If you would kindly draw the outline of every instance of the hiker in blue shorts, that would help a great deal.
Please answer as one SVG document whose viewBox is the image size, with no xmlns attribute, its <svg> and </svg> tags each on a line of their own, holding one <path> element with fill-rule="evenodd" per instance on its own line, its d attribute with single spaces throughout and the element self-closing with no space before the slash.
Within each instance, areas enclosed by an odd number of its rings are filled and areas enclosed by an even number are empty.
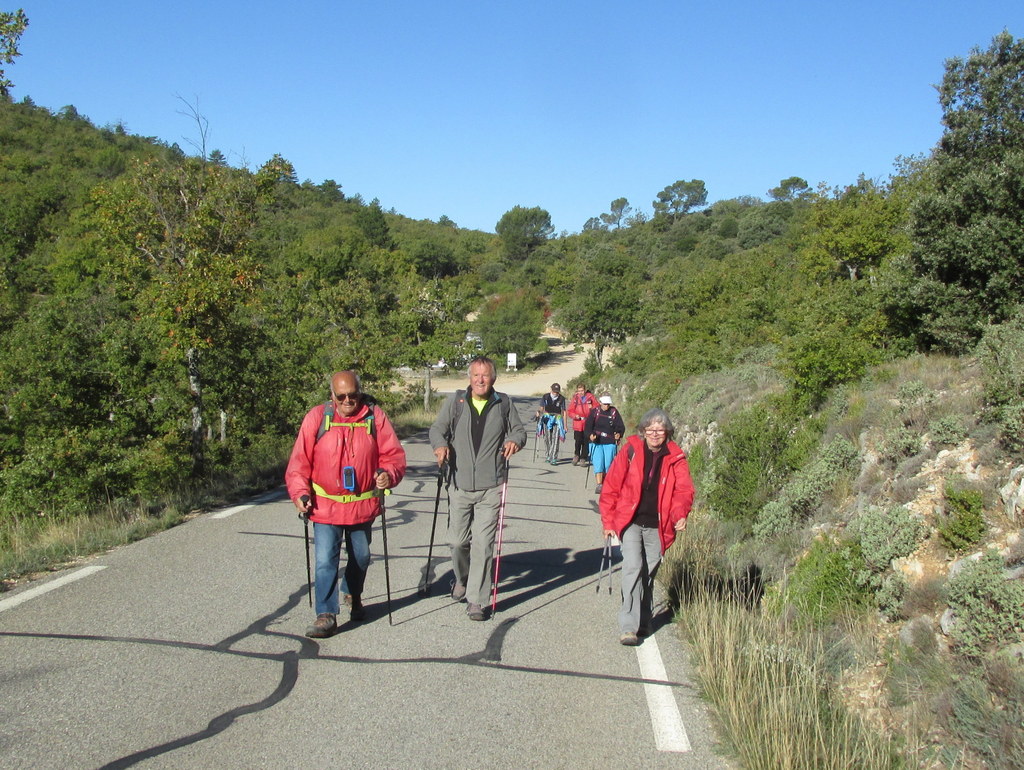
<svg viewBox="0 0 1024 770">
<path fill-rule="evenodd" d="M 599 406 L 592 410 L 587 419 L 584 430 L 590 441 L 590 456 L 596 484 L 594 493 L 601 494 L 604 477 L 616 453 L 618 443 L 625 431 L 625 426 L 621 416 L 613 405 L 610 394 L 604 394 L 599 399 Z"/>
</svg>

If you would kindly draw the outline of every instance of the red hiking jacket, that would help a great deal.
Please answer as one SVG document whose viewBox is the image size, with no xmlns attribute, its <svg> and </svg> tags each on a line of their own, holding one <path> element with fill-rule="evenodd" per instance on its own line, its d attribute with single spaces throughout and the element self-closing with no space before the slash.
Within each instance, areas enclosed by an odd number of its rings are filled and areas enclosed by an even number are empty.
<svg viewBox="0 0 1024 770">
<path fill-rule="evenodd" d="M 285 474 L 288 496 L 293 500 L 308 494 L 313 503 L 312 522 L 342 525 L 362 524 L 374 519 L 380 513 L 380 496 L 374 496 L 353 502 L 340 502 L 318 495 L 312 487 L 315 482 L 327 495 L 342 496 L 365 493 L 375 489 L 374 475 L 379 467 L 388 472 L 392 487 L 401 482 L 406 470 L 406 455 L 391 423 L 381 408 L 364 404 L 358 412 L 349 418 L 334 414 L 333 422 L 365 423 L 370 409 L 374 410 L 374 436 L 367 427 L 332 427 L 317 441 L 316 436 L 324 420 L 325 405 L 321 404 L 308 412 L 299 430 Z M 342 469 L 345 465 L 355 468 L 356 489 L 350 492 L 343 487 Z"/>
<path fill-rule="evenodd" d="M 614 531 L 620 536 L 633 519 L 640 501 L 644 467 L 644 439 L 637 434 L 627 438 L 624 448 L 617 453 L 604 479 L 599 505 L 603 529 Z M 676 536 L 674 524 L 688 516 L 694 497 L 694 489 L 685 453 L 674 441 L 667 441 L 668 455 L 662 459 L 658 487 L 659 531 L 663 554 L 673 543 Z"/>
</svg>

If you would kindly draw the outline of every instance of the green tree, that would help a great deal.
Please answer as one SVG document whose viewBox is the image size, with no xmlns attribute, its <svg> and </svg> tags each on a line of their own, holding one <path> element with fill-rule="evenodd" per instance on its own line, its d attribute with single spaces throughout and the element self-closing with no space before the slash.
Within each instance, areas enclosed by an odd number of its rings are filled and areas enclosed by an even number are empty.
<svg viewBox="0 0 1024 770">
<path fill-rule="evenodd" d="M 912 235 L 911 268 L 918 279 L 906 301 L 920 312 L 919 342 L 959 353 L 977 342 L 986 324 L 1005 321 L 1024 292 L 1024 201 L 1019 180 L 1024 179 L 1024 42 L 1004 32 L 996 36 L 988 50 L 973 49 L 967 59 L 949 58 L 939 92 L 945 130 L 929 168 L 930 185 L 912 206 Z"/>
<path fill-rule="evenodd" d="M 426 373 L 424 391 L 424 409 L 429 409 L 431 366 L 442 360 L 451 363 L 464 359 L 468 352 L 466 335 L 469 325 L 466 319 L 468 308 L 466 292 L 458 282 L 435 279 L 425 283 L 417 277 L 411 276 L 400 285 L 399 294 L 397 326 L 404 350 L 396 355 L 396 360 L 413 367 L 423 368 Z"/>
<path fill-rule="evenodd" d="M 813 195 L 813 192 L 806 181 L 802 178 L 794 176 L 780 181 L 779 186 L 768 190 L 768 194 L 773 200 L 782 201 L 805 200 Z"/>
<path fill-rule="evenodd" d="M 608 247 L 600 247 L 584 262 L 580 274 L 584 277 L 564 298 L 564 303 L 558 313 L 559 323 L 573 341 L 594 343 L 597 366 L 602 366 L 603 351 L 610 344 L 617 343 L 638 332 L 642 326 L 641 304 L 643 288 L 646 282 L 646 270 L 642 261 L 622 251 Z"/>
<path fill-rule="evenodd" d="M 706 205 L 707 201 L 707 191 L 703 180 L 694 179 L 689 181 L 678 180 L 673 184 L 667 186 L 657 194 L 657 199 L 652 203 L 656 216 L 673 220 L 682 215 Z"/>
<path fill-rule="evenodd" d="M 496 225 L 495 230 L 501 241 L 503 254 L 509 260 L 515 262 L 524 261 L 530 253 L 546 241 L 553 231 L 550 213 L 539 207 L 528 208 L 517 205 L 503 215 Z"/>
<path fill-rule="evenodd" d="M 480 312 L 474 325 L 480 337 L 484 352 L 492 356 L 501 357 L 514 352 L 521 361 L 533 350 L 544 327 L 545 303 L 542 297 L 527 289 L 522 289 L 511 293 L 495 297 L 488 301 Z"/>
<path fill-rule="evenodd" d="M 259 269 L 248 248 L 258 210 L 259 190 L 254 176 L 190 157 L 179 163 L 138 162 L 124 178 L 97 191 L 97 223 L 109 256 L 110 276 L 124 296 L 133 301 L 140 316 L 151 322 L 156 333 L 165 340 L 165 350 L 178 356 L 184 370 L 191 407 L 191 454 L 195 472 L 203 468 L 203 353 L 222 344 L 237 306 L 251 298 Z"/>
<path fill-rule="evenodd" d="M 22 34 L 28 25 L 28 19 L 23 10 L 23 8 L 13 12 L 0 12 L 0 62 L 7 64 L 12 64 L 15 58 L 21 55 L 18 49 L 18 42 Z M 6 100 L 9 96 L 9 90 L 14 84 L 6 77 L 4 69 L 0 68 L 0 96 Z"/>
<path fill-rule="evenodd" d="M 394 245 L 391 237 L 389 228 L 383 211 L 378 200 L 374 199 L 369 206 L 363 207 L 356 213 L 355 222 L 372 245 L 385 250 L 391 249 Z"/>
<path fill-rule="evenodd" d="M 621 197 L 612 201 L 610 205 L 610 212 L 605 214 L 601 214 L 600 218 L 603 223 L 609 226 L 613 226 L 617 229 L 622 226 L 623 221 L 628 215 L 632 208 L 625 197 Z"/>
<path fill-rule="evenodd" d="M 905 202 L 899 195 L 890 195 L 888 190 L 861 176 L 856 184 L 833 190 L 831 195 L 820 195 L 812 206 L 805 245 L 800 252 L 801 266 L 819 281 L 842 273 L 854 281 L 875 270 L 887 257 L 905 254 L 911 247 L 906 233 L 907 215 Z"/>
</svg>

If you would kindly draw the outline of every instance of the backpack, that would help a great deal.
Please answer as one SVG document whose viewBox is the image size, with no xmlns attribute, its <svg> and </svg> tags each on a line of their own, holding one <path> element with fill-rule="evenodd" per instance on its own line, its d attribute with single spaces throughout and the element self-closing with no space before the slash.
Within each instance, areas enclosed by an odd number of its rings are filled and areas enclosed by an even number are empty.
<svg viewBox="0 0 1024 770">
<path fill-rule="evenodd" d="M 364 395 L 364 404 L 369 408 L 365 420 L 356 423 L 346 422 L 333 422 L 334 412 L 334 406 L 332 401 L 325 403 L 324 418 L 320 424 L 314 443 L 318 442 L 331 427 L 350 427 L 354 428 L 365 427 L 370 437 L 376 437 L 375 413 L 376 401 L 372 397 Z"/>
<path fill-rule="evenodd" d="M 449 432 L 450 436 L 454 437 L 455 429 L 465 407 L 465 403 L 467 394 L 467 390 L 458 390 L 454 393 L 456 397 L 449 428 Z M 511 401 L 508 397 L 499 399 L 499 400 L 505 427 L 508 428 L 511 405 Z"/>
</svg>

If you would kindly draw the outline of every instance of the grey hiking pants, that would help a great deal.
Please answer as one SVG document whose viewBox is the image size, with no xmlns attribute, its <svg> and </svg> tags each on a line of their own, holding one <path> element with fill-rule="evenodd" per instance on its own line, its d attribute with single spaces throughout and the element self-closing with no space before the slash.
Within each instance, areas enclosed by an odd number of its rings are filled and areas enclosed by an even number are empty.
<svg viewBox="0 0 1024 770">
<path fill-rule="evenodd" d="M 642 627 L 649 630 L 652 622 L 654 579 L 661 560 L 661 543 L 658 529 L 653 527 L 642 527 L 636 524 L 631 524 L 622 532 L 621 541 L 622 567 L 621 574 L 622 605 L 618 617 L 621 633 L 636 632 Z"/>
<path fill-rule="evenodd" d="M 450 518 L 448 533 L 455 579 L 466 587 L 466 599 L 468 603 L 483 605 L 489 604 L 493 576 L 491 572 L 501 495 L 501 485 L 489 489 L 469 492 L 457 489 L 452 489 Z"/>
</svg>

